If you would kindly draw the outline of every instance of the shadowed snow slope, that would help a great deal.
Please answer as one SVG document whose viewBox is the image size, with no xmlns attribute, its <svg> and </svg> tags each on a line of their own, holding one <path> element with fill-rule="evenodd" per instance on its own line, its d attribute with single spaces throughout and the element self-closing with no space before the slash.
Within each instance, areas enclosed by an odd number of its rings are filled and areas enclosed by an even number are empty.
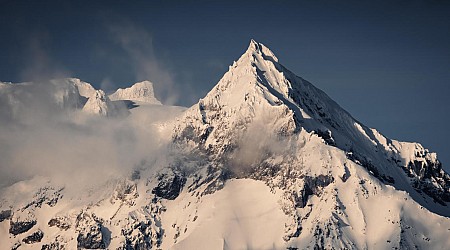
<svg viewBox="0 0 450 250">
<path fill-rule="evenodd" d="M 5 250 L 20 245 L 20 249 L 100 248 L 117 249 L 307 249 L 447 249 L 450 244 L 450 176 L 443 171 L 435 153 L 431 153 L 420 144 L 392 140 L 356 120 L 323 92 L 285 68 L 267 47 L 252 40 L 246 52 L 233 64 L 214 88 L 196 104 L 187 109 L 160 105 L 139 105 L 132 107 L 127 116 L 117 118 L 117 122 L 134 125 L 132 130 L 148 131 L 134 138 L 131 144 L 158 145 L 148 149 L 147 157 L 133 159 L 134 164 L 128 175 L 112 174 L 110 178 L 73 185 L 61 179 L 37 176 L 3 188 L 0 194 L 0 242 L 5 243 Z M 154 98 L 152 83 L 143 82 L 110 95 L 111 100 L 127 100 L 139 103 L 161 104 Z M 9 91 L 9 84 L 1 84 L 0 91 Z M 125 135 L 112 133 L 121 142 Z M 96 165 L 88 170 L 95 172 Z"/>
</svg>

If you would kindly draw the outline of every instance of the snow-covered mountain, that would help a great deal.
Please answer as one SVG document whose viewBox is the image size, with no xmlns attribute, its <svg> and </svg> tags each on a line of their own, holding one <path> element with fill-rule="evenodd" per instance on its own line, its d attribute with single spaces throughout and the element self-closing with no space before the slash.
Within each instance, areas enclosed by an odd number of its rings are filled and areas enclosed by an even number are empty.
<svg viewBox="0 0 450 250">
<path fill-rule="evenodd" d="M 109 96 L 102 90 L 96 90 L 91 84 L 76 78 L 65 78 L 63 79 L 58 79 L 42 82 L 31 82 L 12 84 L 14 83 L 4 83 L 0 82 L 0 92 L 1 100 L 5 113 L 10 113 L 14 115 L 21 112 L 20 109 L 26 109 L 36 104 L 47 106 L 53 106 L 53 108 L 61 110 L 81 110 L 85 113 L 104 116 L 116 116 L 124 113 L 126 106 L 132 105 L 124 101 L 131 101 L 136 102 L 141 105 L 150 104 L 156 104 L 160 105 L 162 103 L 154 97 L 153 84 L 148 81 L 139 82 L 128 88 L 124 89 L 119 88 L 116 92 Z"/>
<path fill-rule="evenodd" d="M 151 104 L 161 104 L 161 102 L 155 98 L 154 92 L 153 85 L 150 81 L 142 81 L 135 84 L 128 88 L 124 89 L 120 88 L 115 92 L 108 97 L 112 100 L 125 100 L 141 102 Z"/>
<path fill-rule="evenodd" d="M 319 89 L 282 66 L 276 56 L 265 46 L 252 40 L 248 48 L 210 92 L 196 104 L 186 110 L 162 105 L 143 105 L 133 108 L 128 116 L 121 118 L 150 133 L 141 140 L 152 142 L 155 147 L 148 149 L 148 157 L 137 159 L 127 175 L 121 175 L 89 182 L 75 189 L 64 181 L 43 176 L 21 181 L 3 189 L 0 194 L 0 249 L 106 249 L 381 249 L 448 249 L 450 245 L 450 176 L 444 172 L 436 156 L 418 143 L 401 142 L 387 138 L 379 132 L 360 123 Z M 152 84 L 145 82 L 110 95 L 111 100 L 149 101 L 155 104 Z M 90 101 L 108 98 L 98 89 L 95 95 L 86 93 Z M 173 117 L 161 117 L 167 113 L 174 113 Z M 7 84 L 2 84 L 0 90 L 11 87 Z"/>
</svg>

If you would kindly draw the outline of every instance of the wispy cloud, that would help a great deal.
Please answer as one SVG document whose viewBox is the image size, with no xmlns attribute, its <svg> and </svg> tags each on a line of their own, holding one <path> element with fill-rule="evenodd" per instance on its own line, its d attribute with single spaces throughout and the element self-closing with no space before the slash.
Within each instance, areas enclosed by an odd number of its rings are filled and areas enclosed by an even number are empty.
<svg viewBox="0 0 450 250">
<path fill-rule="evenodd" d="M 20 73 L 20 77 L 22 81 L 35 81 L 35 82 L 58 78 L 63 78 L 69 76 L 71 73 L 60 64 L 54 61 L 50 54 L 47 46 L 51 42 L 51 38 L 46 31 L 34 31 L 30 36 L 28 40 L 25 57 L 20 60 L 25 60 L 25 66 Z"/>
<path fill-rule="evenodd" d="M 149 80 L 154 83 L 157 96 L 166 104 L 175 104 L 179 97 L 180 97 L 179 92 L 175 85 L 174 74 L 157 59 L 154 48 L 152 35 L 144 29 L 128 21 L 123 21 L 119 23 L 107 24 L 112 38 L 126 53 L 135 72 L 135 81 Z"/>
<path fill-rule="evenodd" d="M 127 117 L 120 117 L 114 118 L 89 115 L 84 113 L 78 109 L 63 107 L 55 102 L 54 94 L 64 88 L 59 84 L 52 84 L 48 83 L 40 83 L 0 87 L 0 158 L 0 187 L 38 175 L 51 177 L 55 181 L 80 189 L 93 184 L 99 184 L 112 178 L 128 176 L 134 168 L 141 166 L 142 162 L 154 162 L 158 159 L 163 160 L 167 151 L 158 134 L 151 124 L 155 121 L 170 116 L 172 112 L 153 112 L 150 108 L 147 112 L 135 113 Z M 143 167 L 154 167 L 154 165 L 146 165 Z"/>
</svg>

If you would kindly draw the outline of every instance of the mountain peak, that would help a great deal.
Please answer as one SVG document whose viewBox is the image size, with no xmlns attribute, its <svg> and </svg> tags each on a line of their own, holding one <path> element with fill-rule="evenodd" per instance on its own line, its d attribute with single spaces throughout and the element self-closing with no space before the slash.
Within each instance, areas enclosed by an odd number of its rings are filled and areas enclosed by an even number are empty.
<svg viewBox="0 0 450 250">
<path fill-rule="evenodd" d="M 126 100 L 142 102 L 152 104 L 161 104 L 161 102 L 155 98 L 154 92 L 153 83 L 146 80 L 141 82 L 136 83 L 130 87 L 124 89 L 120 88 L 114 93 L 109 96 L 111 100 Z"/>
<path fill-rule="evenodd" d="M 260 47 L 258 42 L 253 39 L 250 40 L 249 49 L 259 50 Z"/>
<path fill-rule="evenodd" d="M 291 87 L 290 83 L 285 77 L 285 73 L 289 74 L 284 67 L 279 64 L 276 56 L 270 49 L 263 44 L 251 39 L 250 43 L 246 51 L 242 54 L 238 60 L 233 63 L 223 77 L 212 91 L 204 98 L 205 102 L 211 101 L 221 106 L 223 105 L 231 107 L 244 106 L 252 106 L 254 102 L 266 101 L 272 104 L 281 103 L 280 98 L 284 99 L 288 98 L 289 90 Z"/>
<path fill-rule="evenodd" d="M 264 59 L 271 59 L 276 62 L 278 62 L 278 59 L 270 49 L 263 44 L 258 42 L 253 39 L 251 39 L 249 46 L 245 54 L 249 54 L 251 55 L 258 54 L 262 56 L 263 56 Z"/>
<path fill-rule="evenodd" d="M 239 158 L 239 149 L 242 145 L 242 137 L 247 142 L 251 142 L 260 136 L 261 127 L 266 136 L 276 138 L 283 136 L 287 138 L 303 137 L 307 142 L 312 137 L 323 140 L 322 144 L 334 147 L 346 154 L 349 160 L 364 167 L 377 179 L 400 190 L 407 191 L 416 201 L 425 206 L 430 198 L 444 206 L 427 206 L 433 212 L 448 216 L 450 212 L 445 207 L 445 203 L 450 201 L 450 176 L 442 171 L 440 163 L 428 153 L 423 150 L 414 150 L 414 146 L 423 147 L 418 144 L 408 144 L 389 139 L 358 121 L 323 92 L 312 84 L 296 75 L 278 62 L 274 54 L 263 44 L 251 40 L 247 51 L 232 65 L 219 82 L 208 94 L 189 110 L 177 128 L 178 134 L 174 138 L 178 141 L 187 142 L 219 157 Z M 415 190 L 420 186 L 429 195 L 425 198 Z M 257 161 L 248 161 L 250 155 L 245 152 L 242 157 L 246 159 L 244 166 Z M 405 155 L 412 155 L 409 159 Z M 424 171 L 431 174 L 424 175 Z M 259 141 L 252 144 L 258 145 Z M 409 177 L 414 177 L 413 181 Z"/>
</svg>

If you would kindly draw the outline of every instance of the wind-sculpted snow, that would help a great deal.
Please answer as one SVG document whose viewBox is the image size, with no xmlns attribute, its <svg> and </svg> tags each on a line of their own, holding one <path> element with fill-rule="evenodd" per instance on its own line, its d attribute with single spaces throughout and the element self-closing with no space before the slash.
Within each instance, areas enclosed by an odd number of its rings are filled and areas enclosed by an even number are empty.
<svg viewBox="0 0 450 250">
<path fill-rule="evenodd" d="M 450 244 L 450 179 L 435 155 L 417 143 L 409 143 L 392 140 L 360 123 L 322 92 L 310 83 L 287 70 L 267 47 L 252 40 L 249 47 L 210 92 L 189 109 L 159 105 L 153 101 L 153 88 L 144 82 L 117 92 L 108 98 L 101 90 L 96 90 L 74 79 L 64 81 L 72 86 L 57 100 L 77 100 L 71 109 L 77 111 L 93 104 L 94 117 L 82 111 L 61 132 L 68 132 L 76 147 L 57 143 L 58 148 L 69 148 L 75 158 L 57 149 L 58 159 L 51 162 L 70 166 L 56 174 L 42 171 L 4 188 L 0 194 L 0 242 L 6 242 L 7 248 L 68 249 L 84 248 L 97 249 L 334 249 L 447 249 Z M 125 100 L 134 102 L 128 111 L 118 116 L 107 116 L 102 110 L 114 110 L 106 106 Z M 19 87 L 2 84 L 0 92 L 7 93 L 9 103 L 22 103 Z M 77 185 L 67 180 L 67 174 L 79 171 L 88 173 L 91 177 L 77 178 L 83 183 Z M 41 151 L 30 155 L 33 160 L 51 157 Z M 52 133 L 50 145 L 61 136 L 56 133 Z M 78 154 L 83 149 L 96 154 Z M 71 133 L 73 127 L 85 132 Z M 95 119 L 92 127 L 85 124 Z M 18 162 L 1 160 L 10 164 Z"/>
</svg>

